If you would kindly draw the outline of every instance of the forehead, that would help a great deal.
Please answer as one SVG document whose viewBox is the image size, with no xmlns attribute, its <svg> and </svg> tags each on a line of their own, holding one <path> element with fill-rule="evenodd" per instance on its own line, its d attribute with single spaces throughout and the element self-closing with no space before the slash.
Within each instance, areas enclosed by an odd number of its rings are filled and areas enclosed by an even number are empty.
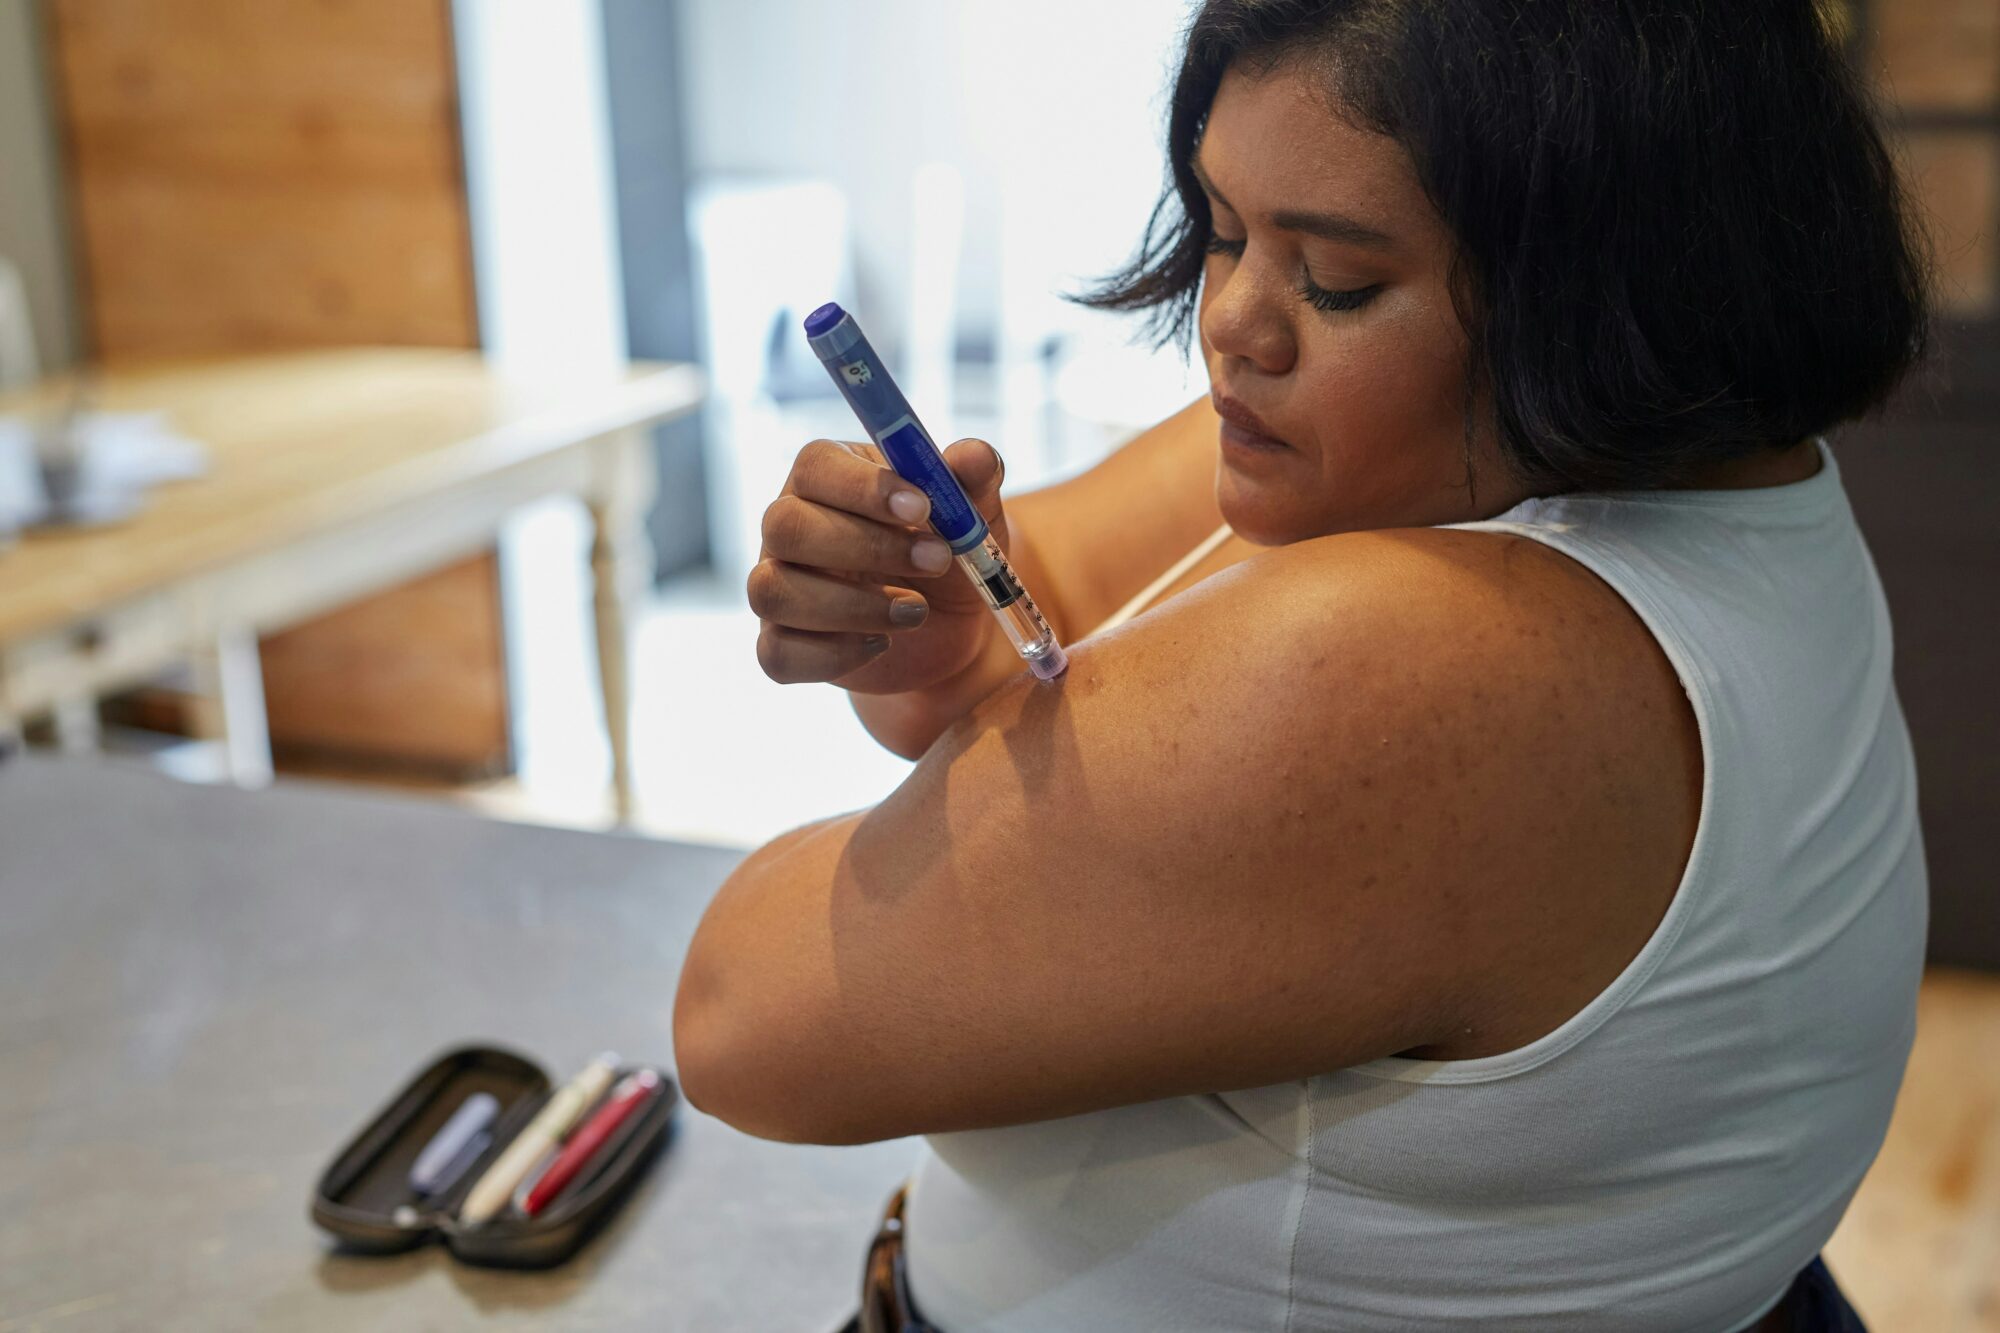
<svg viewBox="0 0 2000 1333">
<path fill-rule="evenodd" d="M 1247 221 L 1285 210 L 1335 210 L 1405 239 L 1431 235 L 1442 229 L 1403 146 L 1390 136 L 1358 128 L 1337 113 L 1322 85 L 1307 72 L 1286 63 L 1266 73 L 1247 73 L 1234 66 L 1225 74 L 1211 107 L 1196 158 L 1212 184 Z"/>
</svg>

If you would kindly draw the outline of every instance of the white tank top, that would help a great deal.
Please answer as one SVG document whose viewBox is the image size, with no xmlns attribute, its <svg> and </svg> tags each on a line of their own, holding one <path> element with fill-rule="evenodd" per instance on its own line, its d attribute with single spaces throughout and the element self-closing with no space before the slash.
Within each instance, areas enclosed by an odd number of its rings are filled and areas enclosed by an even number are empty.
<svg viewBox="0 0 2000 1333">
<path fill-rule="evenodd" d="M 1493 520 L 1454 526 L 1518 534 L 1568 553 L 1628 600 L 1665 650 L 1692 702 L 1706 762 L 1698 829 L 1678 893 L 1647 944 L 1604 992 L 1550 1035 L 1511 1053 L 1452 1063 L 1389 1058 L 1287 1084 L 1152 1102 L 1026 1126 L 931 1136 L 907 1200 L 907 1248 L 914 1299 L 948 1333 L 1378 1330 L 1738 1330 L 1757 1321 L 1826 1242 L 1881 1143 L 1911 1043 L 1928 909 L 1910 746 L 1891 679 L 1890 629 L 1883 594 L 1824 441 L 1821 471 L 1800 483 L 1762 490 L 1578 495 L 1527 502 Z"/>
</svg>

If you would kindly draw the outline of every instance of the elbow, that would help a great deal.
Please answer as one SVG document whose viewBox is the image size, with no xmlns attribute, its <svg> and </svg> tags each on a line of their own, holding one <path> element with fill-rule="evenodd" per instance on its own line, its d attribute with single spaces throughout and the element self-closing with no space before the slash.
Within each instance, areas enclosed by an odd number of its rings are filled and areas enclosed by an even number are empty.
<svg viewBox="0 0 2000 1333">
<path fill-rule="evenodd" d="M 872 1124 L 839 1068 L 827 1069 L 802 1057 L 793 1043 L 758 1040 L 730 1010 L 684 977 L 673 1015 L 673 1044 L 680 1091 L 690 1106 L 754 1137 L 789 1143 L 847 1146 L 893 1137 Z"/>
<path fill-rule="evenodd" d="M 703 1039 L 685 1040 L 677 1017 L 675 1038 L 677 1068 L 682 1094 L 689 1105 L 747 1135 L 776 1142 L 830 1146 L 851 1146 L 891 1137 L 844 1110 L 841 1089 L 822 1088 L 818 1096 L 798 1095 L 783 1071 L 760 1065 L 755 1059 L 708 1047 Z"/>
<path fill-rule="evenodd" d="M 674 1042 L 677 1074 L 684 1099 L 691 1107 L 751 1136 L 783 1142 L 810 1142 L 810 1136 L 801 1132 L 802 1128 L 771 1114 L 771 1108 L 759 1102 L 754 1082 L 746 1083 L 740 1071 L 732 1069 L 724 1054 L 711 1049 L 707 1042 L 692 1035 L 694 1030 L 676 1014 Z"/>
<path fill-rule="evenodd" d="M 719 1002 L 717 990 L 691 956 L 683 972 L 672 1014 L 672 1040 L 676 1072 L 682 1095 L 690 1106 L 753 1136 L 784 1139 L 781 1127 L 768 1123 L 765 1109 L 754 1098 L 757 1082 L 744 1076 L 741 1043 L 730 1036 L 727 1007 Z"/>
<path fill-rule="evenodd" d="M 748 858 L 722 886 L 697 929 L 682 964 L 671 1020 L 674 1056 L 681 1093 L 692 1107 L 752 1136 L 793 1143 L 854 1144 L 895 1136 L 886 1123 L 883 1081 L 869 1073 L 878 1065 L 856 1055 L 870 1046 L 869 1018 L 796 978 L 786 950 L 774 946 L 752 906 L 765 876 L 791 872 L 821 838 L 837 838 L 844 821 L 828 821 L 789 833 Z"/>
</svg>

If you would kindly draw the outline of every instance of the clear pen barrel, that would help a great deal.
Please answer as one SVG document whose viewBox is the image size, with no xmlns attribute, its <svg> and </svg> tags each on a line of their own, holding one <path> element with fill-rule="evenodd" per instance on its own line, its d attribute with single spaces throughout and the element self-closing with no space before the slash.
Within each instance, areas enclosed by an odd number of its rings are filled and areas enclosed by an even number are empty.
<svg viewBox="0 0 2000 1333">
<path fill-rule="evenodd" d="M 1050 680 L 1061 674 L 1067 665 L 1066 655 L 1054 634 L 1008 564 L 990 533 L 981 545 L 958 556 L 959 562 L 977 585 L 1018 652 L 1039 679 Z"/>
</svg>

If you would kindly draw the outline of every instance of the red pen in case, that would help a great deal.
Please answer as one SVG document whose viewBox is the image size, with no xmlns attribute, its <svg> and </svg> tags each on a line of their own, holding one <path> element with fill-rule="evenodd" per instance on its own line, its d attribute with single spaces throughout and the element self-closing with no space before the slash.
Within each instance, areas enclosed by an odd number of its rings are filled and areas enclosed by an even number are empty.
<svg viewBox="0 0 2000 1333">
<path fill-rule="evenodd" d="M 521 1212 L 530 1219 L 540 1213 L 589 1161 L 626 1119 L 662 1088 L 662 1079 L 653 1070 L 641 1070 L 626 1077 L 566 1142 L 558 1155 L 542 1173 L 521 1204 Z"/>
</svg>

